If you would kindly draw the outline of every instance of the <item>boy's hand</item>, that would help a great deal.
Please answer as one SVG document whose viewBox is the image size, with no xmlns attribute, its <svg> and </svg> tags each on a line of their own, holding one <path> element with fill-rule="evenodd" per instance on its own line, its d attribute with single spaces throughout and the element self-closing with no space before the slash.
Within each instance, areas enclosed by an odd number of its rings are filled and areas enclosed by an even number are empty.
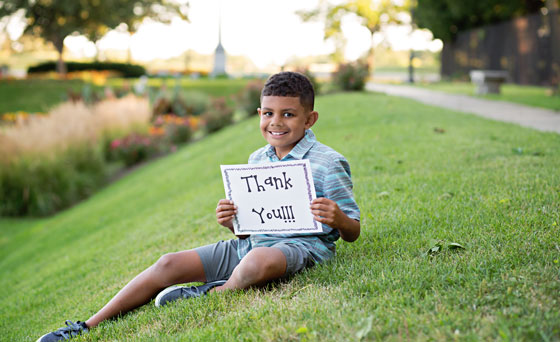
<svg viewBox="0 0 560 342">
<path fill-rule="evenodd" d="M 320 197 L 313 200 L 310 207 L 315 220 L 321 223 L 326 224 L 332 228 L 337 229 L 340 225 L 342 219 L 342 215 L 346 216 L 340 209 L 337 204 L 337 203 L 329 199 Z"/>
<path fill-rule="evenodd" d="M 316 198 L 311 203 L 310 207 L 315 220 L 321 223 L 327 224 L 330 227 L 338 230 L 342 239 L 349 242 L 355 241 L 360 236 L 360 222 L 349 217 L 339 208 L 336 202 L 326 198 Z"/>
<path fill-rule="evenodd" d="M 216 209 L 216 217 L 219 224 L 229 229 L 234 235 L 233 220 L 234 217 L 237 213 L 237 208 L 234 204 L 232 200 L 222 199 L 218 203 Z M 235 235 L 239 238 L 243 239 L 248 237 L 250 235 Z"/>
</svg>

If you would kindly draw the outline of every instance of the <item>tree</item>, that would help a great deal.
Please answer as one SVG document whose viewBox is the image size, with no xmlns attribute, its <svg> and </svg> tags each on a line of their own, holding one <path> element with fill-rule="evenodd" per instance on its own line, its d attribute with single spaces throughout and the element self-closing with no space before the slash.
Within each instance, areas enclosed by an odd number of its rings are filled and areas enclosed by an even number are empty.
<svg viewBox="0 0 560 342">
<path fill-rule="evenodd" d="M 104 1 L 101 6 L 97 6 L 95 11 L 89 12 L 93 19 L 79 32 L 85 35 L 88 39 L 95 43 L 101 38 L 110 30 L 118 27 L 119 25 L 124 24 L 130 35 L 137 30 L 140 23 L 146 18 L 150 18 L 163 23 L 170 23 L 174 17 L 179 17 L 184 20 L 188 20 L 187 13 L 188 7 L 188 3 L 182 5 L 176 2 L 172 2 L 167 0 L 121 0 L 117 2 L 113 1 Z M 130 48 L 129 50 L 129 61 L 130 59 Z"/>
<path fill-rule="evenodd" d="M 164 0 L 125 0 L 113 1 L 91 0 L 0 0 L 0 18 L 20 12 L 24 13 L 27 24 L 25 32 L 38 36 L 52 43 L 59 54 L 57 69 L 59 73 L 64 74 L 66 70 L 63 59 L 64 40 L 69 34 L 78 33 L 86 35 L 90 40 L 95 41 L 104 35 L 108 30 L 116 27 L 121 23 L 126 23 L 130 28 L 145 18 L 149 17 L 168 22 L 176 15 L 186 18 L 186 6 Z"/>
<path fill-rule="evenodd" d="M 413 18 L 419 27 L 428 29 L 433 32 L 434 37 L 447 41 L 453 40 L 458 32 L 485 25 L 507 20 L 517 16 L 523 15 L 537 11 L 545 5 L 544 0 L 488 0 L 484 1 L 476 0 L 464 0 L 460 1 L 452 0 L 417 0 L 417 4 L 413 11 L 414 13 Z"/>
<path fill-rule="evenodd" d="M 319 6 L 313 10 L 299 12 L 300 17 L 305 21 L 315 20 L 318 19 L 324 21 L 325 25 L 324 37 L 326 40 L 331 39 L 337 43 L 337 53 L 340 54 L 340 50 L 344 45 L 340 43 L 343 38 L 341 32 L 342 19 L 348 15 L 354 15 L 358 17 L 363 25 L 367 28 L 371 35 L 371 44 L 367 56 L 367 62 L 372 71 L 374 63 L 374 42 L 373 37 L 375 33 L 379 32 L 384 25 L 391 23 L 399 23 L 398 14 L 408 10 L 409 6 L 409 0 L 403 0 L 398 3 L 391 0 L 355 0 L 345 1 L 337 5 L 330 4 L 325 0 L 321 0 Z"/>
</svg>

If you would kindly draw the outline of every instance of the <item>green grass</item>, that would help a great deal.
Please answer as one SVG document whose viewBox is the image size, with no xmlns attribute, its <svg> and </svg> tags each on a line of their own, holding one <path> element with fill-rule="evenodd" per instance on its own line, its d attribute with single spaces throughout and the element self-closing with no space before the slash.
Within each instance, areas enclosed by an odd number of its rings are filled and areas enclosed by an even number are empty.
<svg viewBox="0 0 560 342">
<path fill-rule="evenodd" d="M 336 259 L 266 289 L 216 294 L 199 300 L 183 301 L 159 309 L 150 304 L 105 324 L 77 341 L 357 341 L 360 331 L 366 340 L 463 341 L 560 341 L 560 241 L 560 136 L 436 108 L 389 96 L 363 93 L 330 95 L 317 100 L 320 119 L 314 129 L 318 139 L 344 154 L 352 166 L 355 194 L 362 211 L 362 235 L 355 243 L 338 242 Z M 139 169 L 71 209 L 47 219 L 24 220 L 0 219 L 0 341 L 34 341 L 39 336 L 62 325 L 65 319 L 85 320 L 105 304 L 125 283 L 165 253 L 196 247 L 232 236 L 214 221 L 215 202 L 224 196 L 219 164 L 245 163 L 249 153 L 264 144 L 255 117 L 180 149 L 174 154 Z M 430 258 L 424 253 L 439 240 L 461 243 L 467 249 L 456 252 L 446 250 Z"/>
<path fill-rule="evenodd" d="M 27 112 L 46 112 L 55 105 L 63 101 L 67 98 L 67 93 L 69 90 L 76 91 L 80 91 L 85 83 L 78 80 L 67 81 L 51 80 L 42 80 L 36 79 L 34 80 L 0 80 L 0 114 L 8 112 L 22 111 Z"/>
<path fill-rule="evenodd" d="M 560 95 L 553 96 L 549 94 L 549 89 L 545 87 L 527 86 L 512 84 L 503 84 L 501 87 L 501 94 L 489 94 L 480 97 L 492 100 L 496 100 L 512 102 L 535 107 L 540 107 L 557 111 L 560 111 Z M 475 84 L 464 82 L 439 82 L 437 83 L 419 83 L 415 85 L 429 89 L 458 94 L 470 95 L 475 96 Z"/>
<path fill-rule="evenodd" d="M 8 112 L 22 111 L 29 112 L 46 112 L 51 108 L 61 102 L 66 100 L 68 91 L 81 92 L 86 83 L 80 80 L 49 80 L 31 79 L 29 80 L 0 80 L 0 114 Z M 242 90 L 249 80 L 245 79 L 206 79 L 192 80 L 187 78 L 183 78 L 179 80 L 179 85 L 185 90 L 193 90 L 202 92 L 214 97 L 236 95 Z M 159 89 L 163 84 L 169 89 L 174 89 L 177 83 L 174 78 L 152 78 L 148 80 L 148 85 L 155 89 Z M 132 87 L 137 81 L 137 79 L 131 79 L 115 78 L 107 80 L 107 85 L 115 89 L 122 88 L 125 83 Z M 98 92 L 102 92 L 103 87 L 89 85 Z"/>
<path fill-rule="evenodd" d="M 148 86 L 155 88 L 159 88 L 164 85 L 169 89 L 174 89 L 179 84 L 183 89 L 188 90 L 200 91 L 214 97 L 237 95 L 245 86 L 250 81 L 247 79 L 209 79 L 205 78 L 199 79 L 181 78 L 177 80 L 171 77 L 169 78 L 152 78 L 148 79 Z M 125 82 L 132 83 L 136 82 L 136 80 L 130 80 L 119 78 L 109 80 L 108 84 L 115 87 L 121 87 Z"/>
</svg>

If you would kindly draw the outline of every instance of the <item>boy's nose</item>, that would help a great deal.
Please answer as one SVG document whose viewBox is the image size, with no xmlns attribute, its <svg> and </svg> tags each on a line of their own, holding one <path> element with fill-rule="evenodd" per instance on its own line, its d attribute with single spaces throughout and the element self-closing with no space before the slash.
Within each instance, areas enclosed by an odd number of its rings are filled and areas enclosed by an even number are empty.
<svg viewBox="0 0 560 342">
<path fill-rule="evenodd" d="M 277 126 L 282 124 L 282 120 L 281 117 L 275 116 L 274 115 L 271 121 L 271 125 Z"/>
</svg>

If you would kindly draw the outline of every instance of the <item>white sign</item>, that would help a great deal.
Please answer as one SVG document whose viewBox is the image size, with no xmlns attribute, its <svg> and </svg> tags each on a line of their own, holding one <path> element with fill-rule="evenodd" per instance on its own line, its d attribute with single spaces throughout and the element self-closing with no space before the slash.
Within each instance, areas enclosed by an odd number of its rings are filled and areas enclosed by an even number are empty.
<svg viewBox="0 0 560 342">
<path fill-rule="evenodd" d="M 226 198 L 232 200 L 237 207 L 237 214 L 233 221 L 234 229 L 236 235 L 251 234 L 282 234 L 322 232 L 322 225 L 314 220 L 310 207 L 311 202 L 316 196 L 309 160 L 294 161 L 263 164 L 233 165 L 221 165 Z"/>
</svg>

